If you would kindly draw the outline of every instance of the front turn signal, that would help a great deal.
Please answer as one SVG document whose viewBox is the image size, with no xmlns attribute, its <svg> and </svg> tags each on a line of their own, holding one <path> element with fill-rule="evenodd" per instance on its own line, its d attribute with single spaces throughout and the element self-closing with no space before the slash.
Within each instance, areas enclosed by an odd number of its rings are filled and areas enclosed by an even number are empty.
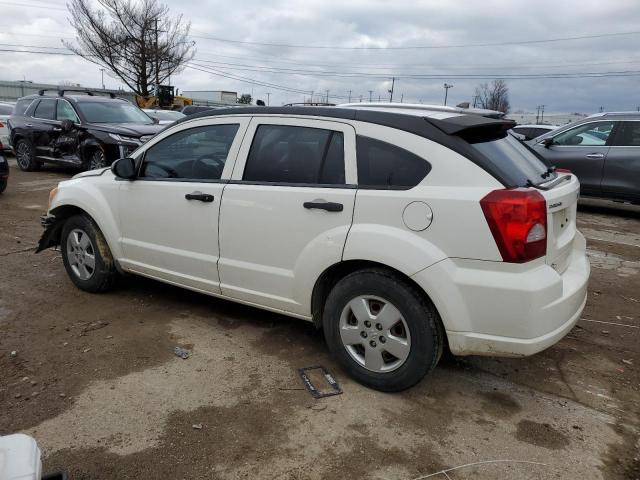
<svg viewBox="0 0 640 480">
<path fill-rule="evenodd" d="M 48 212 L 51 208 L 52 203 L 56 196 L 58 192 L 58 187 L 56 187 L 52 189 L 49 194 L 48 206 L 47 210 Z"/>
</svg>

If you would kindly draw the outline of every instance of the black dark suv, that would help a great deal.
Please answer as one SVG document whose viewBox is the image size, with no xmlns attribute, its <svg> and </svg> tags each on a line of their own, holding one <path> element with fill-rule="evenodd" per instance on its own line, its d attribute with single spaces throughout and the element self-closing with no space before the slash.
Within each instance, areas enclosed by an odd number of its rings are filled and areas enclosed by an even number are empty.
<svg viewBox="0 0 640 480">
<path fill-rule="evenodd" d="M 44 89 L 37 94 L 18 99 L 13 113 L 8 122 L 11 144 L 15 152 L 19 168 L 26 171 L 37 170 L 43 162 L 48 162 L 74 166 L 89 170 L 108 166 L 115 160 L 126 156 L 135 149 L 163 128 L 133 104 L 112 94 L 106 96 L 83 90 L 58 90 L 48 95 Z M 83 92 L 80 94 L 66 94 L 69 92 Z"/>
</svg>

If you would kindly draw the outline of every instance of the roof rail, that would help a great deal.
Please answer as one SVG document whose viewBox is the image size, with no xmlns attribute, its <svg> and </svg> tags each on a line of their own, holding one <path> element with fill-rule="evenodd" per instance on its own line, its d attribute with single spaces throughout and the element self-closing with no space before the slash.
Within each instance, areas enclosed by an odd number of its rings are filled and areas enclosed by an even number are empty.
<svg viewBox="0 0 640 480">
<path fill-rule="evenodd" d="M 64 96 L 66 92 L 76 92 L 85 93 L 89 96 L 95 96 L 96 93 L 108 93 L 110 98 L 115 99 L 116 97 L 115 93 L 111 92 L 98 91 L 94 91 L 87 89 L 81 89 L 65 88 L 63 89 L 43 89 L 39 90 L 38 95 L 43 96 L 46 91 L 55 91 L 60 97 Z"/>
</svg>

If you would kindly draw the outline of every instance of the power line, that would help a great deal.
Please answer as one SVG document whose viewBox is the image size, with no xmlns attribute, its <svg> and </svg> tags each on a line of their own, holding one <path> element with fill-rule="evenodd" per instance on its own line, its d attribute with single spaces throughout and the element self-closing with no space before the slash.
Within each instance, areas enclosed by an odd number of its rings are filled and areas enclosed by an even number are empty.
<svg viewBox="0 0 640 480">
<path fill-rule="evenodd" d="M 353 50 L 401 50 L 424 49 L 441 49 L 483 47 L 549 43 L 611 37 L 616 37 L 640 34 L 640 30 L 630 32 L 618 32 L 553 38 L 516 41 L 476 43 L 444 45 L 397 46 L 371 46 L 353 47 L 321 45 L 307 45 L 263 42 L 236 40 L 219 37 L 204 35 L 189 35 L 195 38 L 199 38 L 213 40 L 226 43 L 273 47 L 312 49 Z"/>
<path fill-rule="evenodd" d="M 27 7 L 36 8 L 40 8 L 50 10 L 58 10 L 67 11 L 67 9 L 65 8 L 58 7 L 54 7 L 50 5 L 36 5 L 24 3 L 0 1 L 0 4 L 5 5 L 16 6 Z"/>
</svg>

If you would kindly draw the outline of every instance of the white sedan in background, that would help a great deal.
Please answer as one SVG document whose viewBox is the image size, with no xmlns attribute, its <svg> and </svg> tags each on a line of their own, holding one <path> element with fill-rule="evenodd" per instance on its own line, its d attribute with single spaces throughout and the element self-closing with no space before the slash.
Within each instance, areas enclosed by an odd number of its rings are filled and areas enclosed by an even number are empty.
<svg viewBox="0 0 640 480">
<path fill-rule="evenodd" d="M 9 142 L 9 132 L 7 124 L 7 121 L 12 113 L 14 104 L 6 102 L 0 102 L 0 145 L 2 145 L 4 149 L 8 150 L 10 149 Z"/>
<path fill-rule="evenodd" d="M 157 120 L 159 125 L 169 125 L 186 116 L 182 113 L 177 111 L 156 109 L 143 109 L 144 112 L 150 117 Z"/>
</svg>

